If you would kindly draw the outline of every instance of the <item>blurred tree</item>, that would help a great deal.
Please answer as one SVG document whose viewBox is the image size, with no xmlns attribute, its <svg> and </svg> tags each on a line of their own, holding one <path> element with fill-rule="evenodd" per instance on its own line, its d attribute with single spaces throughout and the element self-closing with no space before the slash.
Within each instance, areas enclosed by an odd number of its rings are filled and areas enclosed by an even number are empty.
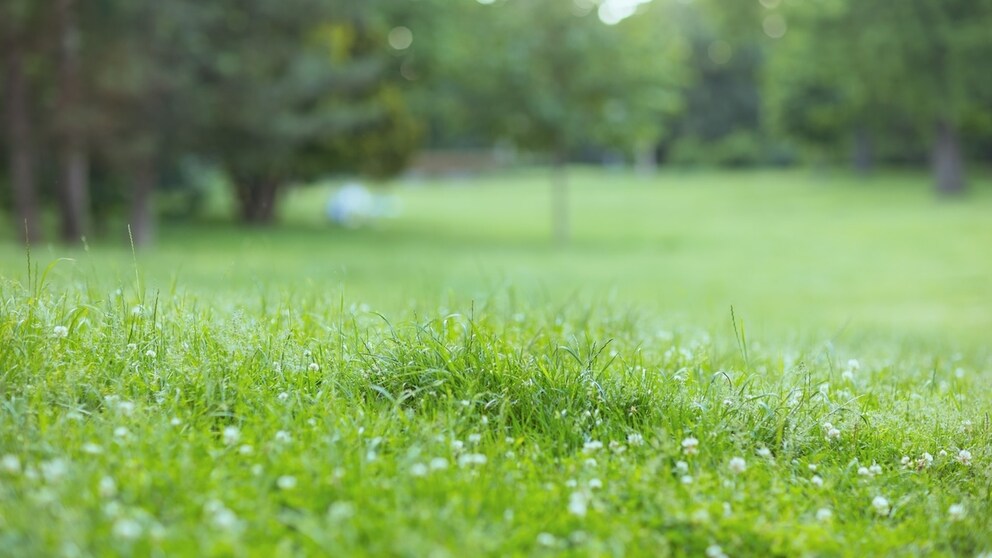
<svg viewBox="0 0 992 558">
<path fill-rule="evenodd" d="M 363 127 L 380 126 L 403 113 L 395 106 L 404 99 L 389 94 L 382 78 L 390 60 L 384 55 L 386 42 L 371 25 L 366 11 L 377 3 L 342 4 L 331 0 L 288 0 L 279 4 L 263 0 L 220 0 L 209 4 L 202 44 L 212 52 L 199 59 L 198 75 L 203 87 L 192 101 L 199 105 L 199 140 L 197 149 L 218 161 L 231 174 L 242 221 L 257 224 L 272 222 L 279 189 L 290 183 L 309 179 L 318 173 L 331 171 L 336 138 L 346 137 L 360 141 Z M 356 151 L 358 144 L 347 144 L 357 158 L 347 162 L 363 169 L 358 160 L 369 161 L 378 157 L 395 157 L 398 162 L 413 145 L 392 150 Z M 386 161 L 377 161 L 380 170 L 387 171 Z M 371 40 L 378 48 L 366 47 Z"/>
<path fill-rule="evenodd" d="M 0 82 L 3 87 L 4 144 L 7 150 L 9 178 L 12 194 L 15 219 L 13 220 L 19 236 L 25 241 L 38 241 L 41 237 L 35 170 L 36 125 L 33 119 L 34 111 L 32 100 L 34 96 L 28 71 L 29 57 L 34 50 L 37 37 L 32 31 L 37 28 L 40 14 L 36 4 L 30 0 L 5 0 L 0 6 L 0 48 L 3 54 Z"/>
<path fill-rule="evenodd" d="M 590 142 L 630 153 L 658 143 L 668 121 L 682 107 L 679 90 L 684 78 L 685 46 L 670 28 L 664 10 L 646 10 L 609 26 L 598 17 L 596 3 L 553 0 L 504 0 L 490 5 L 466 5 L 443 33 L 458 49 L 443 57 L 448 78 L 468 115 L 468 124 L 490 139 L 506 138 L 523 148 L 548 154 L 553 162 L 552 199 L 553 228 L 556 241 L 567 242 L 569 235 L 567 180 L 565 167 L 570 151 Z"/>
<path fill-rule="evenodd" d="M 775 52 L 776 62 L 772 67 L 769 101 L 789 130 L 826 139 L 839 133 L 838 126 L 854 130 L 856 159 L 864 166 L 868 162 L 869 138 L 878 130 L 904 120 L 929 136 L 932 149 L 931 161 L 937 190 L 946 195 L 964 190 L 964 160 L 961 142 L 961 125 L 990 112 L 984 100 L 992 86 L 992 73 L 976 71 L 992 54 L 992 41 L 987 40 L 992 26 L 992 0 L 908 0 L 896 3 L 879 0 L 833 0 L 829 2 L 781 4 L 780 8 L 783 25 L 788 22 L 786 37 Z M 808 113 L 800 109 L 804 104 L 812 108 Z"/>
</svg>

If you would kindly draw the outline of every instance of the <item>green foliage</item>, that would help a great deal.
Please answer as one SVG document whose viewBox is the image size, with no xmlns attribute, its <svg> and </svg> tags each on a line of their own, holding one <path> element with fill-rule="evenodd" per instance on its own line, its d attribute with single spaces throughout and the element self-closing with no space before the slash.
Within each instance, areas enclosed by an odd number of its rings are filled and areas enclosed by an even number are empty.
<svg viewBox="0 0 992 558">
<path fill-rule="evenodd" d="M 806 173 L 673 173 L 650 180 L 609 172 L 576 172 L 577 242 L 552 253 L 532 218 L 543 202 L 536 176 L 498 177 L 487 188 L 451 188 L 449 183 L 400 191 L 409 213 L 379 229 L 332 235 L 301 220 L 318 219 L 320 191 L 295 189 L 289 205 L 297 226 L 262 233 L 212 227 L 167 229 L 156 251 L 136 256 L 116 246 L 32 251 L 30 272 L 19 247 L 0 248 L 0 555 L 167 555 L 225 556 L 490 554 L 495 555 L 806 555 L 977 555 L 992 549 L 989 461 L 992 457 L 989 398 L 989 261 L 973 255 L 992 238 L 987 178 L 972 204 L 934 204 L 920 176 L 880 176 L 868 190 L 846 176 L 812 178 Z"/>
</svg>

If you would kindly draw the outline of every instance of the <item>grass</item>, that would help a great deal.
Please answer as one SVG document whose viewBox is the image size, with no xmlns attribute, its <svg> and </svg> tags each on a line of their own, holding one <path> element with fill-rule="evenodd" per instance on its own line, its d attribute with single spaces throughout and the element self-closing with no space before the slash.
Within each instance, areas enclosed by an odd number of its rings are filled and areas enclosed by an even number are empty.
<svg viewBox="0 0 992 558">
<path fill-rule="evenodd" d="M 967 201 L 935 202 L 918 175 L 887 175 L 863 183 L 851 177 L 790 172 L 665 174 L 655 180 L 577 169 L 573 192 L 574 242 L 563 250 L 550 244 L 544 176 L 530 173 L 398 189 L 403 215 L 365 230 L 333 230 L 319 223 L 326 190 L 295 190 L 285 201 L 285 227 L 265 232 L 206 225 L 163 229 L 159 246 L 133 260 L 129 250 L 99 245 L 82 252 L 37 245 L 30 256 L 40 265 L 29 276 L 23 250 L 12 243 L 0 248 L 0 555 L 167 555 L 215 556 L 524 554 L 619 555 L 975 555 L 992 550 L 990 383 L 992 363 L 987 334 L 992 324 L 992 263 L 982 253 L 992 242 L 988 180 Z"/>
</svg>

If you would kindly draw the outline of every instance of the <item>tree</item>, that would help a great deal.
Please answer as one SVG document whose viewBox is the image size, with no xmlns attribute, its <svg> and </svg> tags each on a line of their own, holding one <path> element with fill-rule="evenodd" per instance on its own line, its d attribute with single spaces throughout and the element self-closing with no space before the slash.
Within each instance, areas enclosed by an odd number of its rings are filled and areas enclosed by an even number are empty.
<svg viewBox="0 0 992 558">
<path fill-rule="evenodd" d="M 26 66 L 32 49 L 31 40 L 32 23 L 39 18 L 38 10 L 28 0 L 9 0 L 0 5 L 0 43 L 4 56 L 0 63 L 3 69 L 2 76 L 4 107 L 4 131 L 14 208 L 15 222 L 19 235 L 25 242 L 41 240 L 38 200 L 36 189 L 35 166 L 36 125 L 33 119 L 34 109 L 31 105 L 32 94 L 31 85 Z"/>
<path fill-rule="evenodd" d="M 565 165 L 572 150 L 592 142 L 629 153 L 659 141 L 666 121 L 680 106 L 679 90 L 685 47 L 669 29 L 664 10 L 646 10 L 611 26 L 600 20 L 594 5 L 552 0 L 504 0 L 491 6 L 467 5 L 444 33 L 448 40 L 462 48 L 458 53 L 447 58 L 448 83 L 456 84 L 456 97 L 473 108 L 471 126 L 493 139 L 507 138 L 520 147 L 548 155 L 553 163 L 552 208 L 554 235 L 559 244 L 567 242 L 569 235 L 568 186 Z"/>
<path fill-rule="evenodd" d="M 864 139 L 871 131 L 904 121 L 910 123 L 922 134 L 930 137 L 932 166 L 937 192 L 953 195 L 964 190 L 964 160 L 960 131 L 964 123 L 989 110 L 983 100 L 992 86 L 992 75 L 978 70 L 992 54 L 992 43 L 988 39 L 988 29 L 992 28 L 992 0 L 907 0 L 899 3 L 880 0 L 835 0 L 830 2 L 783 4 L 781 9 L 790 23 L 787 39 L 775 54 L 779 59 L 791 58 L 792 62 L 780 62 L 772 80 L 784 79 L 800 65 L 804 66 L 804 77 L 790 93 L 821 90 L 835 103 L 835 110 Z M 784 102 L 778 106 L 786 109 L 790 103 Z"/>
</svg>

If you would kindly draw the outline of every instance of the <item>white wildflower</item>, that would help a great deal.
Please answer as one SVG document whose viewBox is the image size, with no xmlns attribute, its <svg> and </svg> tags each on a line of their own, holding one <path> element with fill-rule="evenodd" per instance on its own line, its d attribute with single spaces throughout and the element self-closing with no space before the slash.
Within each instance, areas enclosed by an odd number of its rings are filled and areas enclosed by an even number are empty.
<svg viewBox="0 0 992 558">
<path fill-rule="evenodd" d="M 58 458 L 43 462 L 40 465 L 41 475 L 49 482 L 56 482 L 58 481 L 67 474 L 69 469 L 68 464 L 65 460 Z"/>
<path fill-rule="evenodd" d="M 697 453 L 698 449 L 699 441 L 694 437 L 686 437 L 681 443 L 683 450 L 686 455 L 693 455 Z"/>
<path fill-rule="evenodd" d="M 320 369 L 320 365 L 315 362 L 311 362 L 308 367 L 309 371 L 314 372 L 318 372 Z"/>
<path fill-rule="evenodd" d="M 280 430 L 276 432 L 274 437 L 276 442 L 283 443 L 287 443 L 291 441 L 291 436 L 288 432 L 283 430 Z"/>
<path fill-rule="evenodd" d="M 675 467 L 678 472 L 683 473 L 687 473 L 689 469 L 688 463 L 684 461 L 680 460 L 676 462 Z"/>
<path fill-rule="evenodd" d="M 818 487 L 822 487 L 824 482 L 822 478 L 818 475 L 814 475 L 811 479 L 812 484 Z"/>
<path fill-rule="evenodd" d="M 972 456 L 971 452 L 966 449 L 961 449 L 958 454 L 957 459 L 961 464 L 968 466 L 971 464 Z"/>
<path fill-rule="evenodd" d="M 92 442 L 84 443 L 81 449 L 83 452 L 92 455 L 97 455 L 103 453 L 103 448 L 99 445 Z"/>
<path fill-rule="evenodd" d="M 728 465 L 730 470 L 735 474 L 739 474 L 743 473 L 746 469 L 746 463 L 744 459 L 740 457 L 735 457 L 730 460 Z"/>
<path fill-rule="evenodd" d="M 551 547 L 557 545 L 557 538 L 552 534 L 546 532 L 538 533 L 537 542 L 539 545 Z"/>
<path fill-rule="evenodd" d="M 240 439 L 241 434 L 239 428 L 233 426 L 227 426 L 223 431 L 223 439 L 226 445 L 233 445 L 237 443 Z"/>
<path fill-rule="evenodd" d="M 948 510 L 948 515 L 950 520 L 955 522 L 964 519 L 966 512 L 965 508 L 963 504 L 958 503 L 950 506 Z"/>
<path fill-rule="evenodd" d="M 819 508 L 816 513 L 816 519 L 821 522 L 827 522 L 831 520 L 833 515 L 832 511 L 828 508 Z"/>
<path fill-rule="evenodd" d="M 410 466 L 410 474 L 415 477 L 422 477 L 427 475 L 428 471 L 428 466 L 422 463 L 416 463 Z"/>
<path fill-rule="evenodd" d="M 15 474 L 19 473 L 21 470 L 21 464 L 20 460 L 16 455 L 8 454 L 0 458 L 0 468 L 1 468 L 8 473 Z"/>
<path fill-rule="evenodd" d="M 128 436 L 130 432 L 126 427 L 122 426 L 115 428 L 114 433 L 114 437 L 122 438 Z"/>
<path fill-rule="evenodd" d="M 173 417 L 170 421 L 171 426 L 180 426 L 182 423 L 181 419 L 177 417 Z"/>
<path fill-rule="evenodd" d="M 597 440 L 592 440 L 584 443 L 583 448 L 584 453 L 592 453 L 597 451 L 603 448 L 603 443 Z"/>
<path fill-rule="evenodd" d="M 146 351 L 145 355 L 146 357 L 154 359 L 157 355 L 157 354 L 154 350 L 150 349 Z"/>
<path fill-rule="evenodd" d="M 883 471 L 881 466 L 874 462 L 873 463 L 869 468 L 869 473 L 873 476 L 882 474 Z"/>
<path fill-rule="evenodd" d="M 113 530 L 114 537 L 115 536 L 122 539 L 133 540 L 141 536 L 142 532 L 142 525 L 133 519 L 121 518 L 114 523 Z"/>
<path fill-rule="evenodd" d="M 463 468 L 472 465 L 483 465 L 487 463 L 487 458 L 484 454 L 476 453 L 468 453 L 460 456 L 458 460 L 459 467 Z"/>
<path fill-rule="evenodd" d="M 684 475 L 680 478 L 680 482 L 687 485 L 692 484 L 694 480 L 692 476 L 690 475 Z"/>
<path fill-rule="evenodd" d="M 443 470 L 448 468 L 448 462 L 445 458 L 441 457 L 435 457 L 430 461 L 429 466 L 431 470 Z"/>
<path fill-rule="evenodd" d="M 468 435 L 468 441 L 473 444 L 477 444 L 481 441 L 482 437 L 481 434 L 475 433 Z"/>
<path fill-rule="evenodd" d="M 644 440 L 642 435 L 638 433 L 632 433 L 627 436 L 627 442 L 630 446 L 634 447 L 638 447 L 644 445 Z"/>
<path fill-rule="evenodd" d="M 56 338 L 67 338 L 69 331 L 66 326 L 58 325 L 53 328 L 53 336 Z"/>
<path fill-rule="evenodd" d="M 601 480 L 597 478 L 593 478 L 589 480 L 588 485 L 590 489 L 601 489 L 603 485 L 603 484 Z"/>
<path fill-rule="evenodd" d="M 289 490 L 294 489 L 297 485 L 297 480 L 294 476 L 288 475 L 283 475 L 277 479 L 276 483 L 279 488 L 283 490 Z"/>
<path fill-rule="evenodd" d="M 253 454 L 254 450 L 253 446 L 248 444 L 244 444 L 239 447 L 238 451 L 242 455 L 249 455 Z"/>
<path fill-rule="evenodd" d="M 760 457 L 767 458 L 771 456 L 771 450 L 766 447 L 761 447 L 756 452 Z"/>
<path fill-rule="evenodd" d="M 103 476 L 99 482 L 98 487 L 98 491 L 101 497 L 108 499 L 114 497 L 117 492 L 117 487 L 113 478 L 109 476 Z"/>
<path fill-rule="evenodd" d="M 579 517 L 583 517 L 587 514 L 588 508 L 588 501 L 586 495 L 581 492 L 573 492 L 569 499 L 568 510 L 571 514 Z"/>
<path fill-rule="evenodd" d="M 713 544 L 706 548 L 705 553 L 707 558 L 727 558 L 727 556 L 719 545 Z"/>
<path fill-rule="evenodd" d="M 890 505 L 887 499 L 882 496 L 876 496 L 872 501 L 872 506 L 875 512 L 881 515 L 888 515 L 890 511 Z"/>
</svg>

